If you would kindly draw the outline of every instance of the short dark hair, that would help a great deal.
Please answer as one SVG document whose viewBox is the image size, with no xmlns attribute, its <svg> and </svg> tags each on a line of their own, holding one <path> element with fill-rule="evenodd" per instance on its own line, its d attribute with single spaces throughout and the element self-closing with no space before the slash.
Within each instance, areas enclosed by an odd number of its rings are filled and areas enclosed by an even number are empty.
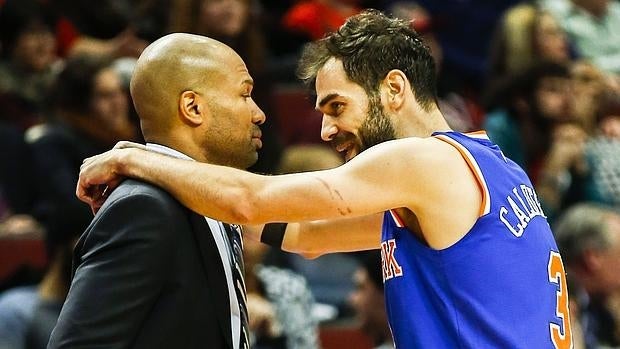
<svg viewBox="0 0 620 349">
<path fill-rule="evenodd" d="M 562 214 L 554 224 L 553 229 L 558 246 L 565 262 L 569 265 L 579 263 L 586 250 L 591 249 L 600 250 L 604 250 L 608 248 L 613 244 L 610 238 L 611 233 L 606 216 L 611 215 L 620 215 L 620 212 L 611 207 L 600 204 L 584 202 L 573 205 Z"/>
<path fill-rule="evenodd" d="M 319 69 L 332 57 L 341 60 L 348 78 L 363 87 L 369 96 L 376 95 L 381 81 L 385 78 L 389 71 L 395 69 L 401 70 L 409 80 L 416 99 L 423 108 L 428 111 L 437 104 L 435 64 L 429 49 L 411 26 L 410 22 L 389 17 L 376 10 L 367 10 L 359 14 L 351 17 L 338 30 L 322 39 L 308 44 L 304 48 L 298 69 L 298 77 L 313 87 Z"/>
<path fill-rule="evenodd" d="M 106 56 L 86 55 L 79 55 L 69 59 L 62 70 L 57 77 L 50 92 L 49 102 L 52 109 L 70 111 L 80 113 L 88 113 L 93 95 L 96 75 L 103 70 L 112 66 L 112 60 Z"/>
</svg>

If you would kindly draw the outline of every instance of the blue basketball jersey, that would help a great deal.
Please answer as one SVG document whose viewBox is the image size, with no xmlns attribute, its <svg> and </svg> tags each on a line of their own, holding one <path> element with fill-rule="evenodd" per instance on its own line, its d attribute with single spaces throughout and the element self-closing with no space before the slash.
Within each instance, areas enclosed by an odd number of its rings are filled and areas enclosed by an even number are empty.
<svg viewBox="0 0 620 349">
<path fill-rule="evenodd" d="M 433 136 L 454 146 L 466 160 L 479 183 L 483 196 L 480 216 L 469 232 L 455 244 L 445 249 L 435 250 L 424 244 L 405 227 L 394 211 L 385 211 L 381 246 L 386 303 L 390 325 L 397 348 L 477 348 L 569 348 L 571 343 L 566 282 L 563 265 L 551 231 L 530 180 L 521 168 L 503 155 L 498 147 L 490 141 L 484 132 L 465 134 L 454 132 L 436 132 Z"/>
</svg>

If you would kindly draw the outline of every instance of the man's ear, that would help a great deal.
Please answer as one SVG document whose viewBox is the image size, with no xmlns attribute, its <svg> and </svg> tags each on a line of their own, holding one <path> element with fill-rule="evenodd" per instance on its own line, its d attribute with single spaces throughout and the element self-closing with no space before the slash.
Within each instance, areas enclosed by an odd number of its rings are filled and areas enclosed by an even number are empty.
<svg viewBox="0 0 620 349">
<path fill-rule="evenodd" d="M 404 73 L 401 70 L 396 69 L 389 71 L 384 80 L 384 89 L 386 92 L 387 104 L 390 108 L 395 110 L 400 108 L 403 105 L 406 91 L 408 87 L 408 81 Z"/>
<path fill-rule="evenodd" d="M 180 116 L 183 122 L 191 126 L 195 127 L 201 125 L 204 121 L 208 113 L 204 103 L 202 103 L 203 99 L 204 98 L 194 91 L 189 90 L 181 93 L 179 104 Z"/>
</svg>

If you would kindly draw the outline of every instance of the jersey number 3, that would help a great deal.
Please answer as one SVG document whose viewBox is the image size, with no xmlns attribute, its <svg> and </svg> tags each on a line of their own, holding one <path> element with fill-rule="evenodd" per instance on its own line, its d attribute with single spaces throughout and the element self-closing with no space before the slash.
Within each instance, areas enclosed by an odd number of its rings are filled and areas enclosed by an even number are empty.
<svg viewBox="0 0 620 349">
<path fill-rule="evenodd" d="M 568 303 L 569 303 L 565 270 L 559 253 L 551 251 L 548 266 L 548 274 L 550 282 L 559 286 L 559 289 L 556 293 L 557 297 L 556 312 L 556 316 L 562 320 L 562 329 L 558 324 L 552 323 L 549 324 L 551 339 L 556 349 L 568 349 L 572 348 L 572 336 L 570 324 L 570 317 Z"/>
</svg>

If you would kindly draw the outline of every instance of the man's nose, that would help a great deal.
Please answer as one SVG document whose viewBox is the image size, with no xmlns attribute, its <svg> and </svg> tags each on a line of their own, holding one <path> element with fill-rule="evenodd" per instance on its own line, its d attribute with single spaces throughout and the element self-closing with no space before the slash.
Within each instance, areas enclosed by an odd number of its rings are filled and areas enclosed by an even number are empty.
<svg viewBox="0 0 620 349">
<path fill-rule="evenodd" d="M 254 113 L 253 114 L 252 121 L 254 124 L 261 125 L 266 121 L 266 117 L 261 108 L 256 105 L 256 109 Z"/>
<path fill-rule="evenodd" d="M 334 119 L 329 116 L 325 115 L 324 114 L 322 120 L 321 133 L 321 137 L 323 141 L 331 141 L 336 134 L 338 133 L 338 129 L 333 120 Z"/>
</svg>

